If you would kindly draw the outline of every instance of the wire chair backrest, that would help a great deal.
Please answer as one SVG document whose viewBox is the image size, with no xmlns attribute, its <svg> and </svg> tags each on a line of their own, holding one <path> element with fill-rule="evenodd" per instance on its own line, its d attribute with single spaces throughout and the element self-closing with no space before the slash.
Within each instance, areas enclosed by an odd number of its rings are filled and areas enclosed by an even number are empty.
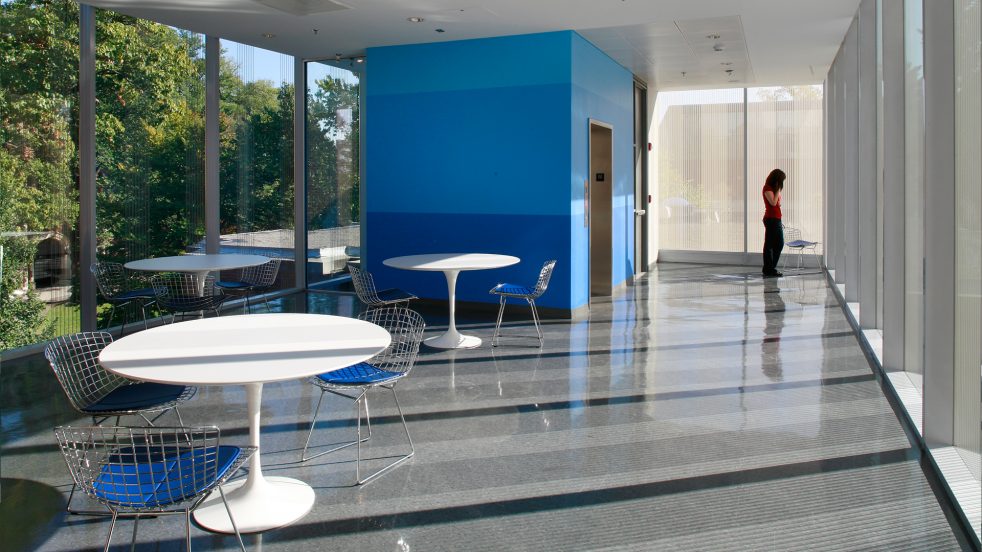
<svg viewBox="0 0 982 552">
<path fill-rule="evenodd" d="M 90 497 L 108 506 L 138 510 L 154 510 L 192 500 L 215 482 L 218 476 L 220 431 L 217 427 L 182 428 L 176 427 L 156 427 L 140 428 L 95 426 L 91 427 L 57 427 L 54 432 L 74 482 Z"/>
<path fill-rule="evenodd" d="M 801 231 L 797 228 L 789 226 L 784 226 L 783 230 L 785 242 L 789 242 L 800 241 L 802 238 Z"/>
<path fill-rule="evenodd" d="M 113 262 L 98 262 L 90 265 L 90 270 L 94 276 L 100 293 L 107 299 L 113 299 L 126 290 L 126 278 L 124 268 L 122 264 Z"/>
<path fill-rule="evenodd" d="M 162 300 L 199 297 L 198 278 L 195 274 L 187 273 L 163 273 L 154 275 L 151 279 L 151 283 L 155 296 Z M 214 277 L 210 275 L 205 278 L 202 296 L 215 295 Z"/>
<path fill-rule="evenodd" d="M 372 274 L 366 270 L 364 270 L 358 265 L 354 263 L 348 263 L 348 267 L 357 296 L 364 303 L 370 305 L 378 304 L 382 302 L 378 295 Z"/>
<path fill-rule="evenodd" d="M 242 280 L 252 286 L 257 287 L 271 287 L 275 282 L 280 264 L 281 259 L 274 258 L 261 265 L 244 268 L 242 272 Z"/>
<path fill-rule="evenodd" d="M 98 362 L 98 357 L 102 350 L 114 340 L 109 332 L 83 332 L 56 337 L 45 347 L 44 354 L 70 402 L 75 409 L 84 412 L 90 406 L 117 388 L 134 382 L 106 371 Z"/>
<path fill-rule="evenodd" d="M 557 261 L 555 260 L 549 260 L 544 263 L 542 267 L 534 290 L 532 296 L 533 298 L 537 298 L 543 294 L 547 289 L 552 274 Z"/>
<path fill-rule="evenodd" d="M 408 374 L 416 362 L 425 327 L 425 322 L 420 314 L 405 307 L 390 306 L 372 309 L 366 311 L 359 315 L 359 319 L 370 322 L 384 328 L 390 333 L 392 340 L 388 347 L 367 362 L 377 368 L 388 371 Z"/>
</svg>

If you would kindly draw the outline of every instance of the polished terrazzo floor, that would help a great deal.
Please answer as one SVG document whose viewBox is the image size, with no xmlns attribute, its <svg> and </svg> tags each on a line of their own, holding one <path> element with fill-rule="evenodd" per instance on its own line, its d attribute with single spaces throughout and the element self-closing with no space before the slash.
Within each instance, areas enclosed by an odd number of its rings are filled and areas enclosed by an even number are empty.
<svg viewBox="0 0 982 552">
<path fill-rule="evenodd" d="M 424 348 L 415 370 L 397 388 L 418 453 L 406 464 L 364 487 L 353 487 L 353 452 L 340 452 L 297 464 L 318 392 L 304 381 L 267 385 L 264 394 L 263 472 L 309 481 L 318 496 L 313 510 L 295 525 L 244 538 L 250 550 L 468 551 L 489 550 L 962 550 L 969 546 L 882 390 L 823 275 L 815 272 L 764 281 L 753 268 L 666 264 L 609 300 L 596 302 L 588 320 L 546 322 L 545 346 L 539 349 L 518 305 L 498 349 L 487 346 L 493 327 L 490 315 L 459 316 L 458 325 L 486 339 L 481 349 L 448 352 Z M 50 430 L 55 425 L 83 422 L 69 407 L 47 365 L 37 356 L 2 364 L 2 495 L 0 499 L 0 549 L 80 550 L 102 548 L 109 526 L 106 518 L 63 515 L 69 479 Z M 205 388 L 181 411 L 187 424 L 218 424 L 229 443 L 247 442 L 243 389 Z M 371 403 L 375 433 L 369 455 L 394 455 L 404 447 L 392 398 L 380 393 Z M 137 550 L 182 550 L 183 519 L 164 517 L 140 522 Z M 319 446 L 339 441 L 351 433 L 352 403 L 334 399 L 313 438 Z M 313 294 L 280 301 L 277 308 L 352 315 L 357 309 L 350 296 Z M 192 528 L 195 550 L 234 550 L 234 539 Z M 124 520 L 113 538 L 116 549 L 128 546 L 132 524 Z M 433 335 L 447 322 L 438 311 L 425 312 Z"/>
</svg>

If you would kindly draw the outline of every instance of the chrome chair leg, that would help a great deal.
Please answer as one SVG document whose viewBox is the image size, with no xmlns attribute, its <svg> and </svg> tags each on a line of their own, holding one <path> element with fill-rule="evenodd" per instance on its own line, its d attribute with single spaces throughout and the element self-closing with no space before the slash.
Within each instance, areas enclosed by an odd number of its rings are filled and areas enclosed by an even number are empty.
<svg viewBox="0 0 982 552">
<path fill-rule="evenodd" d="M 529 299 L 528 301 L 530 305 L 533 317 L 533 320 L 539 341 L 541 346 L 543 342 L 543 334 L 540 327 L 540 324 L 536 306 L 535 307 L 534 299 Z"/>
<path fill-rule="evenodd" d="M 387 388 L 392 392 L 406 436 L 410 446 L 410 453 L 401 457 L 363 479 L 360 476 L 360 442 L 359 442 L 357 463 L 356 466 L 356 478 L 358 486 L 368 483 L 397 466 L 413 457 L 415 453 L 415 450 L 402 409 L 393 386 Z M 359 429 L 358 434 L 360 438 L 360 408 L 359 411 Z"/>
<path fill-rule="evenodd" d="M 325 451 L 309 456 L 306 455 L 309 448 L 309 444 L 324 396 L 327 391 L 322 389 L 308 433 L 302 453 L 300 462 L 304 462 L 351 446 L 358 443 L 366 441 L 371 438 L 371 430 L 369 425 L 369 435 L 362 440 L 359 434 L 359 440 L 344 443 L 329 450 Z M 354 398 L 346 395 L 341 395 L 353 400 Z"/>
<path fill-rule="evenodd" d="M 138 525 L 140 517 L 139 515 L 136 515 L 134 519 L 133 530 L 131 541 L 131 552 L 135 552 L 135 548 L 136 540 L 138 532 Z M 190 550 L 190 547 L 187 549 Z"/>
<path fill-rule="evenodd" d="M 112 513 L 112 517 L 109 532 L 104 550 L 104 552 L 109 552 L 111 540 L 116 521 L 118 516 L 118 512 L 114 511 Z"/>
<path fill-rule="evenodd" d="M 497 342 L 500 332 L 500 328 L 503 318 L 503 314 L 505 307 L 505 303 L 506 299 L 504 296 L 500 296 L 500 300 L 499 301 L 500 305 L 495 329 L 492 339 L 492 347 L 497 346 Z"/>
<path fill-rule="evenodd" d="M 246 551 L 240 532 L 237 527 L 232 513 L 228 504 L 221 485 L 218 485 L 218 489 L 220 493 L 222 500 L 226 510 L 235 535 L 242 551 L 242 552 Z M 190 536 L 188 536 L 188 551 L 190 552 Z M 187 521 L 190 521 L 189 516 Z M 190 527 L 189 523 L 188 527 Z"/>
</svg>

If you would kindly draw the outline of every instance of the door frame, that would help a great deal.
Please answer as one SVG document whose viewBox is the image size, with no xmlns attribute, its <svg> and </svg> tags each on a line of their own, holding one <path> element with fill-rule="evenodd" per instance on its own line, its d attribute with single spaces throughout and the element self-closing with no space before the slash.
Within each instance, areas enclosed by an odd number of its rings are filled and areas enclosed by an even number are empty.
<svg viewBox="0 0 982 552">
<path fill-rule="evenodd" d="M 592 282 L 593 256 L 593 228 L 592 211 L 594 206 L 592 181 L 594 176 L 592 131 L 594 126 L 608 129 L 611 134 L 610 150 L 611 154 L 611 165 L 609 174 L 611 199 L 613 198 L 613 185 L 614 181 L 613 172 L 614 168 L 613 157 L 614 146 L 613 141 L 614 126 L 604 121 L 588 117 L 587 139 L 588 145 L 588 168 L 585 193 L 587 210 L 585 217 L 588 222 L 587 226 L 588 248 L 587 263 L 588 267 L 587 276 L 588 304 L 593 303 Z M 613 244 L 609 243 L 611 254 L 613 253 Z"/>
</svg>

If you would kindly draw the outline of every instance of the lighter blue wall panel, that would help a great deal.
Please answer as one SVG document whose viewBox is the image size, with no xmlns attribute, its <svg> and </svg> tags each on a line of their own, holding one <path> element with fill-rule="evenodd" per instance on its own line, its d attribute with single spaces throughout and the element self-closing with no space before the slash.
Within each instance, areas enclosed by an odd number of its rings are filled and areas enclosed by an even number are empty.
<svg viewBox="0 0 982 552">
<path fill-rule="evenodd" d="M 571 32 L 572 70 L 571 152 L 572 161 L 571 178 L 573 216 L 571 220 L 571 256 L 579 263 L 588 262 L 589 231 L 584 226 L 583 182 L 589 178 L 589 119 L 599 120 L 613 126 L 613 157 L 612 281 L 615 286 L 627 280 L 634 272 L 634 229 L 633 218 L 634 196 L 633 145 L 633 75 L 579 35 Z M 574 297 L 585 302 L 589 292 L 589 271 L 576 271 L 572 285 Z"/>
</svg>

